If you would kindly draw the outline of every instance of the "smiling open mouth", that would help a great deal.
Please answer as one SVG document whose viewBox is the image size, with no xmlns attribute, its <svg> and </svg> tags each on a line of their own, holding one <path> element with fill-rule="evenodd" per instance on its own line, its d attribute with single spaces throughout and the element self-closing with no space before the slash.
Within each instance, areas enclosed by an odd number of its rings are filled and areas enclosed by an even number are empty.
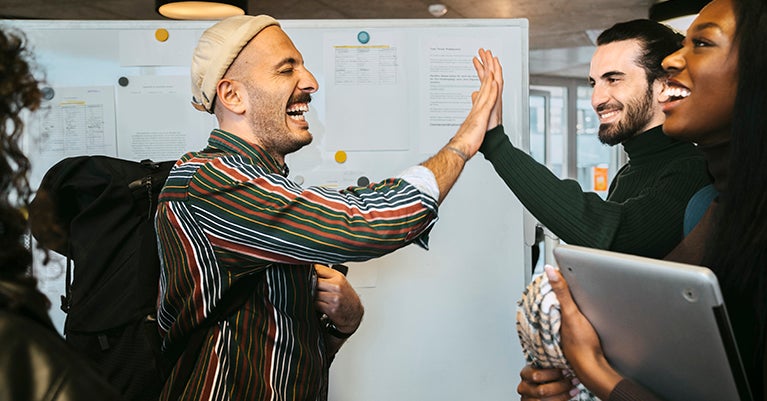
<svg viewBox="0 0 767 401">
<path fill-rule="evenodd" d="M 689 89 L 682 87 L 669 86 L 663 93 L 661 100 L 661 102 L 668 102 L 683 99 L 690 96 L 691 92 Z"/>
<path fill-rule="evenodd" d="M 609 119 L 619 114 L 620 110 L 621 109 L 610 109 L 612 110 L 604 111 L 600 111 L 598 114 L 600 120 L 604 120 Z"/>
<path fill-rule="evenodd" d="M 305 121 L 305 117 L 304 114 L 309 111 L 309 107 L 307 103 L 294 103 L 289 106 L 286 110 L 287 115 L 294 120 L 301 121 Z"/>
</svg>

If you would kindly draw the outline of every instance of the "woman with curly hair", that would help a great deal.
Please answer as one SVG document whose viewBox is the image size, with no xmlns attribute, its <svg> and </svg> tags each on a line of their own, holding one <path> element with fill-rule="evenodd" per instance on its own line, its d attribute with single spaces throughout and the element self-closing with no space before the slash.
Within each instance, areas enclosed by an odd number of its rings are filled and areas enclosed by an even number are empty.
<svg viewBox="0 0 767 401">
<path fill-rule="evenodd" d="M 31 57 L 23 34 L 0 29 L 0 345 L 0 400 L 117 400 L 120 396 L 80 356 L 71 350 L 57 332 L 48 314 L 50 302 L 37 288 L 37 282 L 32 273 L 32 253 L 24 240 L 28 230 L 26 211 L 32 191 L 28 181 L 30 162 L 22 152 L 20 144 L 24 123 L 20 114 L 25 110 L 34 111 L 40 107 L 42 95 L 30 66 Z"/>
</svg>

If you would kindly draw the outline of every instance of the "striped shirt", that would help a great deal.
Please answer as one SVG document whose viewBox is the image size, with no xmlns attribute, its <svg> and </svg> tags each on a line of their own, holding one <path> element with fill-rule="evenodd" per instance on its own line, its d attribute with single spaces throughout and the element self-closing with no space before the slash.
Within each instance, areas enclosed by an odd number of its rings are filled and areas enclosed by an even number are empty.
<svg viewBox="0 0 767 401">
<path fill-rule="evenodd" d="M 320 187 L 303 188 L 287 179 L 287 170 L 264 151 L 227 132 L 214 130 L 204 151 L 185 154 L 173 168 L 160 195 L 156 223 L 162 267 L 158 312 L 158 319 L 165 351 L 184 341 L 190 332 L 201 324 L 237 280 L 248 275 L 259 275 L 253 293 L 236 312 L 211 326 L 181 398 L 187 400 L 326 400 L 329 357 L 325 353 L 324 335 L 313 303 L 316 275 L 310 263 L 327 264 L 366 260 L 387 254 L 414 241 L 426 248 L 429 232 L 437 217 L 437 202 L 400 177 L 361 187 L 354 187 L 339 191 Z M 160 399 L 166 399 L 177 374 L 175 368 Z"/>
</svg>

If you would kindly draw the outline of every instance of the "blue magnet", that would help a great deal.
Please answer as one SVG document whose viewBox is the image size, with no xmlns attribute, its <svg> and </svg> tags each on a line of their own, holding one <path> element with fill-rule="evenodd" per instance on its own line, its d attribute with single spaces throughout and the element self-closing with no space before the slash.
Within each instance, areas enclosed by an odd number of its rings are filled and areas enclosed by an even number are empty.
<svg viewBox="0 0 767 401">
<path fill-rule="evenodd" d="M 44 100 L 50 100 L 54 98 L 55 94 L 54 88 L 48 87 L 47 86 L 42 88 L 41 89 L 40 91 Z"/>
<path fill-rule="evenodd" d="M 365 44 L 369 42 L 370 38 L 370 36 L 368 32 L 364 31 L 360 31 L 357 36 L 357 38 L 360 43 Z"/>
</svg>

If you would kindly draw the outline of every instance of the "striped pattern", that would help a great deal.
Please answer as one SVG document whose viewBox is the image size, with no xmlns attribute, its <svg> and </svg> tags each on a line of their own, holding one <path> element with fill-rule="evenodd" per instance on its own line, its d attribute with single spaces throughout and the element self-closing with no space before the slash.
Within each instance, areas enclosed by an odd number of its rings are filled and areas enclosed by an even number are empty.
<svg viewBox="0 0 767 401">
<path fill-rule="evenodd" d="M 436 220 L 437 202 L 401 179 L 390 179 L 379 183 L 337 191 L 316 187 L 302 188 L 286 178 L 287 168 L 280 166 L 266 153 L 221 130 L 213 130 L 206 150 L 185 154 L 172 170 L 160 197 L 156 222 L 162 266 L 158 318 L 166 349 L 182 339 L 208 316 L 234 282 L 245 275 L 260 275 L 254 294 L 238 312 L 209 329 L 208 337 L 183 394 L 182 400 L 324 400 L 326 394 L 328 361 L 316 311 L 312 301 L 316 276 L 309 263 L 337 263 L 368 260 L 391 252 L 412 242 L 426 246 L 428 232 Z M 175 372 L 166 385 L 166 392 L 175 380 Z"/>
</svg>

